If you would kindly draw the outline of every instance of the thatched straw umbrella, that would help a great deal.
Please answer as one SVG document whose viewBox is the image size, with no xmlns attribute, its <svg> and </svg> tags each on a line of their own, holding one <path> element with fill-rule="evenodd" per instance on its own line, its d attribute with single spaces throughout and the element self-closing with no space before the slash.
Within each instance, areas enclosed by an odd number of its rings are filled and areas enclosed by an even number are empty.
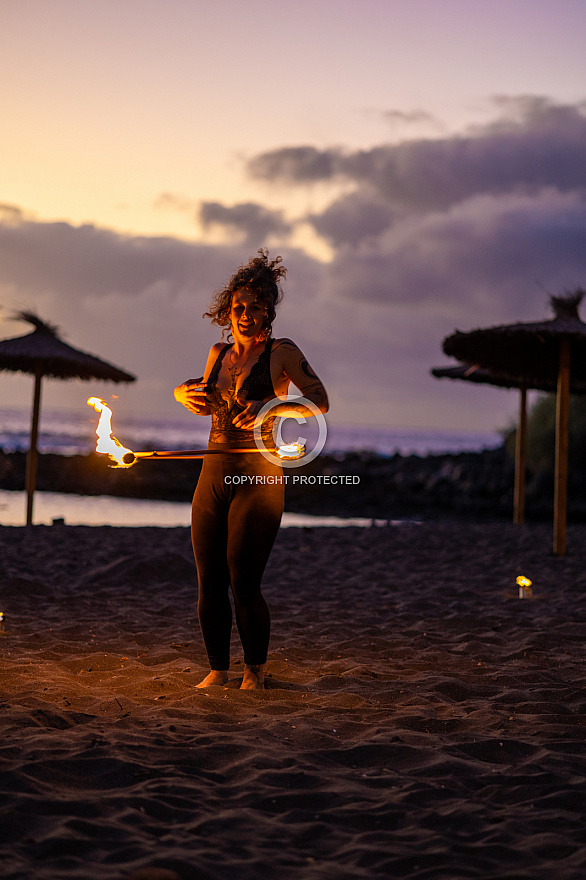
<svg viewBox="0 0 586 880">
<path fill-rule="evenodd" d="M 516 431 L 515 458 L 514 507 L 513 520 L 515 524 L 523 524 L 525 516 L 525 482 L 526 460 L 527 426 L 527 390 L 538 390 L 550 393 L 555 392 L 557 384 L 553 381 L 540 383 L 529 389 L 517 379 L 493 373 L 476 365 L 460 365 L 438 368 L 432 368 L 431 373 L 437 378 L 446 378 L 506 388 L 518 388 L 520 392 L 519 401 L 519 419 Z M 570 386 L 570 392 L 576 394 L 586 394 L 586 384 L 577 382 L 572 376 Z"/>
<path fill-rule="evenodd" d="M 19 312 L 14 318 L 29 322 L 35 327 L 34 331 L 23 336 L 0 341 L 0 371 L 10 371 L 28 373 L 35 376 L 30 442 L 27 458 L 26 481 L 27 502 L 26 525 L 32 524 L 33 498 L 36 481 L 38 436 L 42 378 L 73 379 L 89 380 L 96 379 L 117 382 L 135 382 L 134 376 L 92 355 L 69 346 L 59 337 L 57 328 L 43 321 L 33 312 Z"/>
<path fill-rule="evenodd" d="M 556 316 L 549 321 L 513 324 L 475 330 L 465 333 L 458 331 L 444 340 L 443 349 L 446 354 L 466 363 L 515 380 L 519 387 L 532 388 L 545 388 L 555 383 L 557 391 L 554 520 L 554 534 L 553 549 L 555 554 L 564 555 L 566 548 L 569 395 L 571 380 L 578 387 L 586 384 L 586 324 L 579 318 L 578 307 L 584 295 L 581 289 L 566 297 L 550 297 Z"/>
</svg>

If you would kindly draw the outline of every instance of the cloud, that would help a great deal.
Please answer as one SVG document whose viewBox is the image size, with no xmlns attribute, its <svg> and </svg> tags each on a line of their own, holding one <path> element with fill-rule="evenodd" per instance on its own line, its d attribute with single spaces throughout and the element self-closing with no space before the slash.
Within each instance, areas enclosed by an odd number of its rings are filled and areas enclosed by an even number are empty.
<svg viewBox="0 0 586 880">
<path fill-rule="evenodd" d="M 228 232 L 235 233 L 241 236 L 244 244 L 251 246 L 261 246 L 271 237 L 275 236 L 285 237 L 291 232 L 291 224 L 285 221 L 281 211 L 270 210 L 259 204 L 250 202 L 227 206 L 216 201 L 206 201 L 201 204 L 200 213 L 200 221 L 204 230 L 217 225 L 222 227 Z"/>
<path fill-rule="evenodd" d="M 507 192 L 515 188 L 528 190 L 552 186 L 564 191 L 586 187 L 586 118 L 584 104 L 556 105 L 541 96 L 495 100 L 500 113 L 497 120 L 463 135 L 435 139 L 413 140 L 351 152 L 335 148 L 321 150 L 308 146 L 284 148 L 270 151 L 252 158 L 246 167 L 253 178 L 291 184 L 340 179 L 346 180 L 385 199 L 393 210 L 425 210 L 445 208 L 474 194 Z"/>
<path fill-rule="evenodd" d="M 301 146 L 297 147 L 288 147 L 266 152 L 250 159 L 247 164 L 247 170 L 251 177 L 261 180 L 270 181 L 279 181 L 291 184 L 313 182 L 328 180 L 341 172 L 338 166 L 340 159 L 340 153 L 336 150 L 320 150 L 311 146 Z"/>
<path fill-rule="evenodd" d="M 408 140 L 357 151 L 290 146 L 254 157 L 247 166 L 251 177 L 294 187 L 325 180 L 343 190 L 326 208 L 303 217 L 331 245 L 333 256 L 323 275 L 321 321 L 327 318 L 353 354 L 342 364 L 326 341 L 327 352 L 355 405 L 354 413 L 375 410 L 405 423 L 421 423 L 425 416 L 447 425 L 458 410 L 458 399 L 468 406 L 471 402 L 463 389 L 445 383 L 440 387 L 427 375 L 430 365 L 444 361 L 440 348 L 442 338 L 454 330 L 549 316 L 548 294 L 586 285 L 586 104 L 561 105 L 539 96 L 495 97 L 496 119 L 456 136 Z M 487 407 L 506 406 L 505 396 L 496 394 Z M 345 322 L 353 335 L 340 330 Z M 391 114 L 396 123 L 408 121 Z M 386 381 L 378 377 L 379 364 Z"/>
<path fill-rule="evenodd" d="M 154 210 L 170 211 L 174 211 L 182 213 L 195 213 L 198 204 L 193 200 L 179 194 L 168 192 L 164 192 L 159 194 L 153 203 Z"/>
<path fill-rule="evenodd" d="M 340 247 L 330 268 L 330 282 L 333 295 L 345 298 L 417 305 L 437 301 L 447 309 L 457 305 L 463 319 L 471 321 L 518 318 L 543 300 L 543 287 L 554 292 L 583 283 L 586 275 L 586 194 L 545 189 L 533 194 L 513 193 L 503 196 L 477 195 L 454 206 L 447 211 L 404 217 L 377 238 L 359 247 Z"/>
<path fill-rule="evenodd" d="M 124 236 L 110 230 L 26 218 L 16 210 L 0 228 L 0 294 L 7 313 L 24 303 L 36 307 L 41 315 L 57 324 L 70 342 L 136 374 L 139 381 L 127 388 L 117 388 L 120 410 L 129 415 L 152 413 L 190 419 L 173 401 L 172 390 L 182 379 L 202 373 L 209 348 L 221 335 L 202 315 L 213 293 L 252 252 L 242 247 L 207 245 L 157 238 Z M 291 247 L 278 248 L 289 271 L 275 332 L 295 339 L 329 390 L 332 424 L 366 422 L 399 426 L 430 425 L 465 427 L 468 423 L 467 396 L 450 386 L 439 389 L 429 374 L 430 366 L 441 360 L 441 339 L 453 330 L 458 319 L 474 313 L 463 304 L 442 301 L 441 293 L 425 302 L 383 295 L 373 296 L 370 288 L 377 276 L 373 260 L 357 261 L 368 252 L 346 246 L 339 248 L 334 262 L 328 266 Z M 46 405 L 84 407 L 88 389 L 76 383 L 46 383 Z M 3 405 L 21 405 L 23 393 L 29 400 L 30 384 L 2 377 Z M 502 396 L 476 420 L 481 427 L 502 423 Z M 402 264 L 401 290 L 410 291 L 412 265 Z M 28 327 L 1 326 L 5 336 L 28 332 Z M 112 388 L 92 385 L 91 392 L 109 399 Z M 380 264 L 379 278 L 385 279 L 390 264 Z M 447 275 L 442 290 L 450 289 Z"/>
<path fill-rule="evenodd" d="M 437 131 L 443 128 L 441 121 L 431 113 L 418 109 L 411 111 L 390 110 L 383 112 L 382 116 L 390 127 L 398 131 L 409 128 L 418 127 Z"/>
<path fill-rule="evenodd" d="M 122 392 L 134 401 L 135 412 L 167 413 L 181 418 L 182 412 L 173 400 L 172 389 L 185 378 L 202 373 L 210 346 L 220 338 L 220 331 L 202 318 L 215 290 L 222 286 L 240 264 L 256 254 L 256 247 L 194 243 L 169 238 L 128 236 L 94 226 L 48 222 L 27 215 L 16 206 L 10 206 L 0 213 L 0 300 L 3 338 L 29 332 L 30 327 L 6 321 L 6 316 L 23 307 L 35 308 L 42 317 L 56 324 L 69 343 L 102 357 L 138 376 L 136 384 Z M 284 326 L 310 350 L 312 326 L 304 336 L 296 310 L 320 299 L 322 265 L 298 250 L 280 249 L 291 274 L 283 304 Z M 46 400 L 51 406 L 83 397 L 86 390 L 72 383 L 47 383 Z M 21 404 L 22 384 L 2 374 L 3 405 Z"/>
<path fill-rule="evenodd" d="M 390 110 L 392 111 L 387 111 L 383 114 L 386 119 L 391 122 L 396 122 L 402 124 L 406 123 L 437 122 L 436 118 L 431 114 L 426 111 L 420 110 L 415 110 L 408 112 L 396 110 Z"/>
<path fill-rule="evenodd" d="M 456 137 L 406 141 L 351 153 L 338 149 L 286 148 L 257 156 L 248 166 L 252 175 L 304 185 L 321 169 L 322 179 L 345 178 L 354 188 L 335 199 L 323 210 L 304 217 L 334 250 L 326 281 L 331 298 L 414 305 L 439 301 L 450 314 L 460 314 L 462 320 L 505 319 L 516 311 L 516 319 L 543 299 L 543 287 L 553 292 L 586 282 L 586 120 L 584 104 L 560 105 L 540 96 L 500 97 L 493 99 L 498 118 Z"/>
<path fill-rule="evenodd" d="M 392 224 L 396 214 L 386 203 L 371 196 L 366 197 L 360 193 L 351 193 L 336 200 L 320 214 L 310 214 L 305 219 L 312 224 L 316 231 L 336 248 L 346 244 L 356 245 L 363 240 L 378 236 Z"/>
<path fill-rule="evenodd" d="M 25 217 L 25 212 L 20 207 L 4 203 L 0 203 L 0 222 L 6 226 L 13 224 L 21 223 Z"/>
<path fill-rule="evenodd" d="M 252 158 L 247 167 L 255 178 L 304 186 L 310 181 L 329 180 L 336 195 L 327 206 L 289 221 L 282 212 L 253 201 L 229 206 L 211 200 L 200 205 L 201 223 L 227 232 L 225 243 L 185 242 L 169 237 L 127 236 L 94 226 L 44 222 L 10 205 L 0 210 L 0 283 L 6 314 L 13 306 L 36 306 L 43 316 L 63 327 L 72 343 L 106 358 L 140 376 L 133 391 L 142 411 L 175 411 L 171 390 L 184 377 L 201 373 L 209 347 L 220 335 L 201 317 L 214 291 L 270 237 L 276 239 L 289 272 L 275 331 L 296 340 L 327 385 L 332 404 L 331 422 L 466 428 L 475 402 L 474 428 L 502 426 L 517 402 L 503 392 L 470 392 L 457 383 L 439 383 L 428 375 L 431 366 L 444 362 L 440 342 L 453 330 L 548 317 L 547 295 L 586 284 L 586 123 L 583 105 L 557 105 L 543 98 L 497 99 L 498 118 L 459 136 L 406 141 L 353 152 L 338 148 L 288 147 Z M 310 226 L 331 245 L 331 262 L 320 262 L 292 244 L 296 222 Z M 158 207 L 191 210 L 195 204 L 167 194 Z"/>
<path fill-rule="evenodd" d="M 172 291 L 192 286 L 205 266 L 204 277 L 213 288 L 218 284 L 216 271 L 220 270 L 219 262 L 223 263 L 221 271 L 226 272 L 226 262 L 218 260 L 217 249 L 204 244 L 192 244 L 168 237 L 127 236 L 92 225 L 75 226 L 64 222 L 47 222 L 26 216 L 15 207 L 8 215 L 8 222 L 0 221 L 0 281 L 24 293 L 49 292 L 71 297 L 117 292 L 135 296 L 153 284 L 167 282 Z"/>
</svg>

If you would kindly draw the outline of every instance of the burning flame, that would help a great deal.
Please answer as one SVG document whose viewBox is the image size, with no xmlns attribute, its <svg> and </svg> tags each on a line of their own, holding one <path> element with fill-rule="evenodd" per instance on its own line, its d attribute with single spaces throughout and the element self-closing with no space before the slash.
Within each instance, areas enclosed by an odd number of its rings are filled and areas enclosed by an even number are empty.
<svg viewBox="0 0 586 880">
<path fill-rule="evenodd" d="M 294 443 L 282 445 L 278 448 L 277 453 L 281 459 L 297 459 L 302 457 L 305 452 L 305 445 L 296 442 Z"/>
<path fill-rule="evenodd" d="M 96 411 L 100 413 L 100 417 L 96 431 L 98 437 L 98 441 L 96 447 L 96 452 L 107 454 L 115 462 L 117 467 L 127 467 L 131 465 L 124 461 L 124 456 L 129 455 L 133 456 L 131 464 L 135 462 L 134 453 L 130 450 L 122 445 L 112 434 L 111 420 L 112 416 L 112 411 L 103 400 L 95 397 L 88 398 L 87 404 L 93 407 Z"/>
<path fill-rule="evenodd" d="M 524 576 L 517 576 L 516 581 L 519 587 L 519 598 L 524 599 L 531 598 L 533 594 L 532 587 L 532 581 Z"/>
<path fill-rule="evenodd" d="M 98 438 L 96 449 L 98 453 L 107 454 L 114 463 L 113 467 L 129 468 L 139 459 L 155 459 L 159 460 L 177 458 L 201 458 L 210 450 L 185 451 L 177 450 L 136 453 L 124 446 L 113 436 L 111 423 L 112 411 L 102 399 L 92 397 L 86 402 L 101 414 L 96 431 Z M 280 458 L 287 460 L 300 459 L 305 453 L 305 445 L 298 442 L 280 446 L 277 451 Z M 255 450 L 245 449 L 229 449 L 228 452 L 249 452 Z"/>
</svg>

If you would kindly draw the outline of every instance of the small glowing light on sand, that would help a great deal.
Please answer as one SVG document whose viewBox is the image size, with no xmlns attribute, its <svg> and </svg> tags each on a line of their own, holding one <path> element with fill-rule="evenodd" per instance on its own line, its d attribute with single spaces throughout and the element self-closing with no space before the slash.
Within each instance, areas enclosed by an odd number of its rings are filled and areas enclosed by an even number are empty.
<svg viewBox="0 0 586 880">
<path fill-rule="evenodd" d="M 527 598 L 532 596 L 532 581 L 524 576 L 519 576 L 516 578 L 516 582 L 519 587 L 519 598 Z"/>
</svg>

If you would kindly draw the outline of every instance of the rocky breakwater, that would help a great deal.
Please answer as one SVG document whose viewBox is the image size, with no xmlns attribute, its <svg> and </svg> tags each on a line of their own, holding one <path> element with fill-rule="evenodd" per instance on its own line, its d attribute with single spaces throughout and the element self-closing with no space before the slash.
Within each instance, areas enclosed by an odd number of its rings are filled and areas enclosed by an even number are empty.
<svg viewBox="0 0 586 880">
<path fill-rule="evenodd" d="M 512 517 L 514 465 L 504 448 L 484 452 L 447 455 L 381 457 L 373 453 L 350 453 L 342 456 L 322 455 L 309 464 L 283 470 L 286 477 L 286 509 L 291 512 L 344 516 L 360 516 L 390 519 L 430 519 L 447 518 L 506 519 Z M 37 488 L 41 490 L 89 495 L 102 495 L 176 501 L 190 501 L 201 469 L 201 461 L 142 462 L 129 469 L 111 469 L 103 457 L 94 453 L 86 456 L 60 456 L 48 454 L 39 456 Z M 0 452 L 0 489 L 20 490 L 24 488 L 26 456 L 22 453 L 5 454 Z M 537 517 L 550 514 L 552 494 L 547 478 L 534 479 L 528 487 L 528 517 L 532 506 Z"/>
<path fill-rule="evenodd" d="M 39 454 L 36 488 L 41 491 L 60 492 L 91 496 L 104 495 L 155 500 L 190 501 L 201 467 L 201 461 L 182 460 L 163 462 L 145 462 L 126 469 L 110 467 L 105 456 L 94 453 L 86 455 L 62 456 L 54 454 Z M 15 490 L 25 489 L 26 454 L 22 453 L 0 453 L 0 489 Z"/>
<path fill-rule="evenodd" d="M 363 516 L 390 519 L 488 518 L 490 519 L 512 517 L 514 466 L 504 448 L 480 453 L 463 453 L 455 455 L 404 456 L 396 455 L 389 458 L 367 453 L 351 453 L 342 457 L 322 456 L 303 468 L 290 470 L 287 488 L 287 510 L 327 515 Z"/>
</svg>

